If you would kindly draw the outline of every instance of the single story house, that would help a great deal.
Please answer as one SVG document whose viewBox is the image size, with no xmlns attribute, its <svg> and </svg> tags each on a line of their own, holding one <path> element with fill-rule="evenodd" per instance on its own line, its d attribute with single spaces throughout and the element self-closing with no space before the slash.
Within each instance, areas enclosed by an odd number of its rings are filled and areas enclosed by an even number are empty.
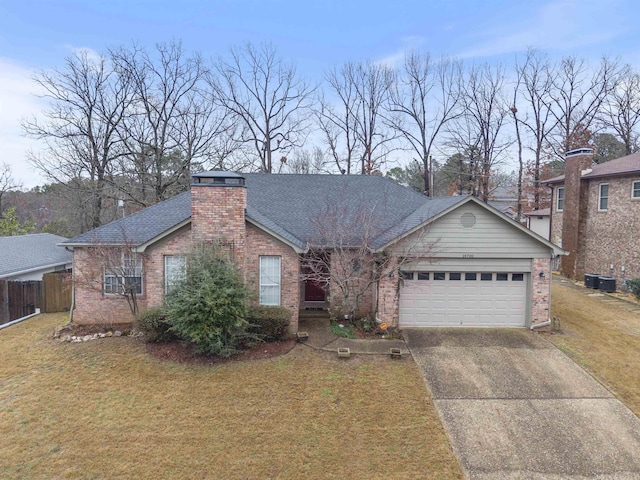
<svg viewBox="0 0 640 480">
<path fill-rule="evenodd" d="M 57 245 L 67 239 L 63 237 L 47 233 L 0 237 L 0 323 L 4 323 L 31 313 L 36 309 L 31 301 L 26 312 L 19 303 L 23 303 L 21 299 L 23 294 L 30 296 L 29 292 L 22 292 L 28 283 L 43 280 L 43 274 L 71 269 L 72 263 L 72 253 Z M 21 282 L 20 288 L 16 289 L 17 298 L 11 299 L 9 293 L 10 286 L 17 284 L 9 282 Z"/>
<path fill-rule="evenodd" d="M 189 191 L 61 243 L 74 251 L 74 323 L 115 323 L 132 321 L 127 303 L 118 293 L 118 285 L 135 285 L 139 309 L 160 305 L 184 264 L 185 255 L 195 243 L 224 241 L 260 304 L 284 306 L 292 311 L 291 331 L 296 332 L 300 310 L 336 308 L 337 296 L 334 279 L 321 284 L 305 275 L 305 257 L 321 254 L 330 256 L 328 278 L 338 274 L 338 262 L 334 260 L 339 248 L 355 249 L 365 241 L 368 253 L 378 259 L 390 259 L 360 304 L 363 312 L 391 326 L 426 326 L 535 327 L 549 322 L 551 259 L 564 251 L 471 195 L 431 199 L 383 177 L 372 175 L 250 174 L 214 171 L 194 174 Z M 124 248 L 130 254 L 123 254 L 121 274 L 101 263 L 105 250 Z"/>
</svg>

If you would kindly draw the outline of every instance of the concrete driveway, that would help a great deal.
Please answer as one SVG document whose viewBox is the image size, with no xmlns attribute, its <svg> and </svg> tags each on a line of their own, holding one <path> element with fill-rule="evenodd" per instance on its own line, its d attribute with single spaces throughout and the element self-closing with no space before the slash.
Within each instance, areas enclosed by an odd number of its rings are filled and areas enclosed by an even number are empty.
<svg viewBox="0 0 640 480">
<path fill-rule="evenodd" d="M 408 346 L 424 377 L 462 467 L 471 479 L 565 479 L 569 478 L 640 479 L 640 420 L 606 389 L 564 354 L 538 335 L 525 330 L 471 329 L 404 329 Z"/>
</svg>

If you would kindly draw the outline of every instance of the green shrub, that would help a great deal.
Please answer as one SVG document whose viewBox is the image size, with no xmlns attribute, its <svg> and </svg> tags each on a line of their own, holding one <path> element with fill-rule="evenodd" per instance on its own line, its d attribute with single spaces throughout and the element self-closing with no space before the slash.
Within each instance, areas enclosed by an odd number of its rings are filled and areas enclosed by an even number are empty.
<svg viewBox="0 0 640 480">
<path fill-rule="evenodd" d="M 377 327 L 376 321 L 368 317 L 363 317 L 359 319 L 359 326 L 362 331 L 366 333 L 369 333 L 375 330 Z"/>
<path fill-rule="evenodd" d="M 626 280 L 626 285 L 629 291 L 633 293 L 636 297 L 636 298 L 640 299 L 640 278 L 635 278 L 637 279 L 630 279 Z"/>
<path fill-rule="evenodd" d="M 166 309 L 172 325 L 171 330 L 181 339 L 193 344 L 198 352 L 228 357 L 236 353 L 238 346 L 256 338 L 249 330 L 249 323 L 244 319 L 247 292 L 241 276 L 234 265 L 228 259 L 228 253 L 215 245 L 203 245 L 196 248 L 187 261 L 186 280 L 175 287 L 166 298 Z"/>
<path fill-rule="evenodd" d="M 292 312 L 284 307 L 278 306 L 256 306 L 249 308 L 245 318 L 251 325 L 250 330 L 267 342 L 283 340 L 287 335 L 292 314 Z"/>
<path fill-rule="evenodd" d="M 161 307 L 153 307 L 141 312 L 136 318 L 135 322 L 136 328 L 144 333 L 148 342 L 161 342 L 175 339 L 175 335 L 170 331 L 171 325 L 166 311 Z"/>
</svg>

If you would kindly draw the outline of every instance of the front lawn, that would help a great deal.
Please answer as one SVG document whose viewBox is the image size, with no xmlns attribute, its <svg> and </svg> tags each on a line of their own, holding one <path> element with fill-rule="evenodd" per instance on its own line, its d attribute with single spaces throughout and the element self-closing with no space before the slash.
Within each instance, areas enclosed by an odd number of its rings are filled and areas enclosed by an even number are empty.
<svg viewBox="0 0 640 480">
<path fill-rule="evenodd" d="M 38 316 L 0 332 L 0 478 L 30 478 L 154 478 L 296 479 L 305 478 L 461 478 L 460 469 L 415 364 L 408 357 L 397 362 L 384 357 L 358 357 L 341 362 L 332 354 L 321 354 L 301 345 L 283 357 L 247 362 L 231 362 L 212 367 L 183 365 L 155 360 L 146 353 L 146 346 L 134 338 L 110 338 L 81 343 L 60 343 L 49 338 L 53 328 L 65 322 L 66 314 Z"/>
<path fill-rule="evenodd" d="M 606 386 L 637 415 L 640 416 L 640 315 L 626 310 L 615 305 L 603 302 L 601 298 L 588 295 L 598 295 L 597 291 L 576 290 L 567 285 L 560 285 L 554 282 L 552 293 L 552 315 L 560 318 L 562 333 L 546 336 L 552 342 L 585 368 Z"/>
</svg>

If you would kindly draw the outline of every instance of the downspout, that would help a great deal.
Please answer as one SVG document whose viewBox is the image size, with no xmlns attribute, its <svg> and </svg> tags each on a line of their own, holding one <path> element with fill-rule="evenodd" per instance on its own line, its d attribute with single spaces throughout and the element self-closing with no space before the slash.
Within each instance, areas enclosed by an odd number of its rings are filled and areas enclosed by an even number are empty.
<svg viewBox="0 0 640 480">
<path fill-rule="evenodd" d="M 549 318 L 548 320 L 544 322 L 539 324 L 533 325 L 530 328 L 531 331 L 535 330 L 539 328 L 545 327 L 551 325 L 551 319 Z"/>
<path fill-rule="evenodd" d="M 74 263 L 75 257 L 72 257 L 72 276 L 71 295 L 72 295 L 70 308 L 69 313 L 69 317 L 68 324 L 72 324 L 73 320 L 73 314 L 75 307 L 75 275 L 76 269 Z M 73 253 L 73 248 L 65 247 L 65 250 L 69 251 Z"/>
</svg>

